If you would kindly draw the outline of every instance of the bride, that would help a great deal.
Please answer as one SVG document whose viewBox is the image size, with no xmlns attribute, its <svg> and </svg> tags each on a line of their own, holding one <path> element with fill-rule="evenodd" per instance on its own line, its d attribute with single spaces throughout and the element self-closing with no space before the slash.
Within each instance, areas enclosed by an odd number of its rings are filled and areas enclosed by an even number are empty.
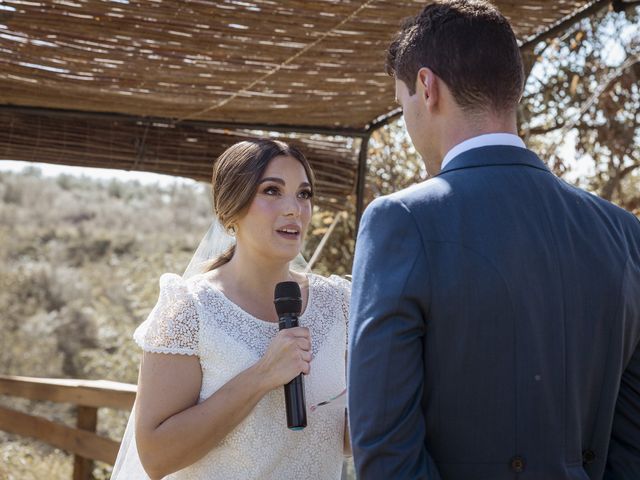
<svg viewBox="0 0 640 480">
<path fill-rule="evenodd" d="M 294 269 L 312 213 L 314 177 L 306 158 L 298 150 L 280 141 L 263 139 L 238 142 L 223 153 L 215 163 L 212 181 L 214 208 L 217 219 L 183 277 L 167 272 L 160 277 L 160 298 L 145 322 L 133 334 L 143 351 L 135 404 L 111 479 L 340 479 L 343 455 L 350 452 L 344 409 L 319 408 L 308 417 L 308 426 L 299 432 L 287 429 L 283 386 L 301 373 L 305 375 L 306 403 L 311 406 L 345 389 L 345 353 L 350 283 L 336 276 L 328 278 Z M 303 304 L 299 327 L 279 331 L 273 300 L 276 283 L 295 280 L 301 288 Z M 220 254 L 220 236 L 213 233 L 217 222 L 230 245 Z M 209 257 L 211 248 L 219 254 L 196 274 L 202 256 Z"/>
</svg>

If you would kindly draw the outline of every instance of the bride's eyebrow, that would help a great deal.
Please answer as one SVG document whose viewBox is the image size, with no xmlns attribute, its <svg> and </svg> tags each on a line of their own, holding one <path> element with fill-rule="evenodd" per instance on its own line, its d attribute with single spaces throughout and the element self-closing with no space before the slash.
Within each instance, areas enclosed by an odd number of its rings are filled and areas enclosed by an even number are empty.
<svg viewBox="0 0 640 480">
<path fill-rule="evenodd" d="M 260 184 L 268 182 L 272 182 L 280 184 L 284 186 L 285 185 L 286 185 L 285 181 L 283 179 L 276 177 L 266 177 L 262 179 L 261 179 L 259 183 Z"/>
<path fill-rule="evenodd" d="M 282 179 L 278 177 L 265 177 L 259 181 L 259 185 L 260 184 L 268 182 L 273 182 L 279 184 L 283 186 L 286 186 L 286 182 Z M 298 188 L 309 188 L 312 186 L 307 182 L 302 182 L 299 186 Z"/>
</svg>

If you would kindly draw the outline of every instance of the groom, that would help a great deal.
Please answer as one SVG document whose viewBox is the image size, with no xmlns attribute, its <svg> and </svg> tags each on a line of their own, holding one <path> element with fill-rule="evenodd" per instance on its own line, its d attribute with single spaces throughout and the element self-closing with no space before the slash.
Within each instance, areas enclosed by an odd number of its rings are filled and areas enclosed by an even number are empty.
<svg viewBox="0 0 640 480">
<path fill-rule="evenodd" d="M 640 222 L 631 214 L 558 179 L 517 135 L 516 110 L 523 88 L 523 69 L 516 39 L 506 19 L 489 2 L 452 0 L 428 5 L 416 18 L 405 24 L 388 51 L 388 70 L 395 78 L 397 99 L 403 108 L 406 127 L 431 176 L 430 180 L 373 202 L 363 217 L 354 265 L 349 358 L 349 417 L 356 468 L 360 479 L 531 480 L 640 479 Z"/>
</svg>

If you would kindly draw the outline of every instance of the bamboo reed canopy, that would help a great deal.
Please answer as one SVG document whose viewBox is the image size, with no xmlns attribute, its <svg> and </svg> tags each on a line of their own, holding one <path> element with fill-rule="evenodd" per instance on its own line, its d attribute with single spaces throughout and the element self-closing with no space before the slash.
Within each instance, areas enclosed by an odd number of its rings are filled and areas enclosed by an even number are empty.
<svg viewBox="0 0 640 480">
<path fill-rule="evenodd" d="M 383 71 L 386 48 L 404 17 L 420 12 L 424 0 L 195 0 L 180 2 L 165 0 L 3 0 L 0 6 L 0 158 L 157 172 L 209 180 L 213 159 L 229 145 L 256 130 L 300 133 L 299 141 L 317 171 L 320 200 L 326 204 L 341 202 L 355 191 L 366 155 L 358 152 L 373 130 L 396 116 L 393 82 Z M 526 0 L 519 2 L 495 0 L 496 4 L 510 20 L 524 49 L 586 11 L 610 2 L 602 0 Z"/>
</svg>

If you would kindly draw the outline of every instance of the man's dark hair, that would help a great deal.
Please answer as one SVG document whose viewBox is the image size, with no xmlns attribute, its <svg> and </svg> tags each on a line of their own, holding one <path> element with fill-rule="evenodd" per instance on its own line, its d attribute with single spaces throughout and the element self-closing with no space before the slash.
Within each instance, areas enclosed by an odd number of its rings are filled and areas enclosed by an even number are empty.
<svg viewBox="0 0 640 480">
<path fill-rule="evenodd" d="M 387 51 L 386 72 L 404 82 L 412 96 L 415 92 L 415 83 L 418 71 L 424 67 L 429 68 L 446 83 L 460 107 L 471 112 L 491 110 L 497 112 L 511 111 L 515 108 L 522 94 L 524 81 L 523 65 L 515 35 L 507 19 L 489 2 L 481 0 L 443 0 L 426 6 L 418 16 L 407 19 Z"/>
</svg>

